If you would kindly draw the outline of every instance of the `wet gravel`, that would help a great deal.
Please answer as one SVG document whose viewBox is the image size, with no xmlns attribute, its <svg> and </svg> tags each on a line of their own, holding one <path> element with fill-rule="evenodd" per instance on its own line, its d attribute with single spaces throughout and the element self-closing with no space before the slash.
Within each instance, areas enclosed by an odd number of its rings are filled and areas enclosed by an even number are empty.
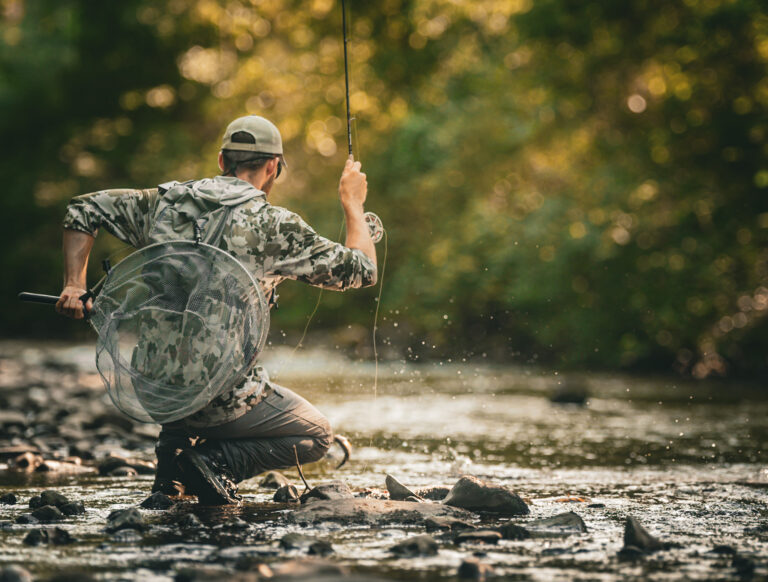
<svg viewBox="0 0 768 582">
<path fill-rule="evenodd" d="M 244 502 L 241 507 L 205 508 L 186 497 L 165 510 L 139 507 L 150 496 L 152 449 L 157 426 L 133 424 L 112 407 L 93 368 L 91 348 L 0 342 L 0 568 L 19 564 L 37 579 L 110 580 L 255 579 L 269 575 L 291 579 L 342 579 L 367 578 L 428 580 L 462 576 L 523 580 L 765 580 L 768 576 L 768 404 L 760 389 L 740 384 L 689 384 L 674 380 L 591 375 L 568 378 L 587 399 L 562 398 L 563 378 L 548 372 L 459 364 L 412 366 L 397 361 L 383 366 L 375 395 L 371 365 L 351 363 L 331 353 L 284 356 L 276 350 L 269 365 L 276 377 L 315 402 L 356 447 L 350 464 L 335 472 L 333 459 L 304 468 L 311 485 L 343 480 L 357 497 L 387 498 L 386 474 L 423 498 L 428 487 L 452 487 L 465 473 L 516 492 L 530 508 L 529 515 L 507 516 L 473 513 L 467 521 L 475 530 L 446 529 L 422 522 L 363 525 L 342 521 L 305 526 L 287 519 L 297 505 L 274 503 L 275 487 L 262 487 L 260 476 L 241 485 Z M 540 520 L 573 511 L 583 522 L 586 532 L 542 528 Z M 660 544 L 644 548 L 636 535 L 625 544 L 627 517 L 633 517 Z M 63 514 L 48 523 L 17 523 L 45 506 Z M 124 527 L 112 528 L 119 510 L 127 510 Z M 303 491 L 295 470 L 284 474 Z M 29 453 L 26 466 L 13 468 L 24 452 Z M 85 511 L 64 514 L 68 502 Z"/>
</svg>

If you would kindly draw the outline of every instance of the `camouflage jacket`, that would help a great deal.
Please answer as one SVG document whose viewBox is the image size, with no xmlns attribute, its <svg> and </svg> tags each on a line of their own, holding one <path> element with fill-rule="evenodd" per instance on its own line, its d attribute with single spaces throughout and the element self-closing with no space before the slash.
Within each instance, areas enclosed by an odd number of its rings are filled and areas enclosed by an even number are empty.
<svg viewBox="0 0 768 582">
<path fill-rule="evenodd" d="M 163 241 L 194 238 L 194 222 L 201 216 L 208 218 L 212 226 L 226 212 L 226 223 L 216 244 L 234 256 L 254 275 L 267 297 L 284 279 L 293 279 L 323 288 L 341 291 L 375 284 L 377 274 L 375 265 L 362 251 L 348 248 L 319 235 L 295 213 L 267 203 L 265 194 L 246 182 L 232 177 L 217 176 L 213 178 L 182 184 L 172 182 L 155 189 L 136 190 L 126 189 L 107 190 L 75 197 L 69 204 L 63 224 L 64 228 L 84 232 L 95 236 L 101 226 L 119 239 L 136 248 Z M 184 420 L 191 427 L 214 426 L 239 418 L 263 397 L 270 388 L 267 372 L 261 366 L 254 368 L 246 381 L 233 390 L 215 399 L 200 411 Z"/>
</svg>

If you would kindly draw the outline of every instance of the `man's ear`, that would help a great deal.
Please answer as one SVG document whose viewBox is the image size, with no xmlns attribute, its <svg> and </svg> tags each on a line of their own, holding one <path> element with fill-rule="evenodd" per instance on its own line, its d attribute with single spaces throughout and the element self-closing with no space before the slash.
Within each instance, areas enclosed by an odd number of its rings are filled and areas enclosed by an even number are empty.
<svg viewBox="0 0 768 582">
<path fill-rule="evenodd" d="M 220 151 L 218 157 L 218 165 L 221 172 L 224 172 L 224 165 L 223 152 Z"/>
<path fill-rule="evenodd" d="M 275 174 L 276 176 L 277 171 L 277 167 L 279 163 L 278 158 L 273 158 L 268 161 L 268 174 Z"/>
</svg>

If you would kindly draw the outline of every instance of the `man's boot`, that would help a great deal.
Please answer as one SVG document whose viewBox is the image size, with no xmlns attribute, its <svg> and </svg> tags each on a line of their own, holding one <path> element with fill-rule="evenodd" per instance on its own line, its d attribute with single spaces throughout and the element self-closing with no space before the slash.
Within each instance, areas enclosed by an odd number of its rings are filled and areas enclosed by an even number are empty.
<svg viewBox="0 0 768 582">
<path fill-rule="evenodd" d="M 151 492 L 161 492 L 170 496 L 176 496 L 185 494 L 185 489 L 181 481 L 181 475 L 176 463 L 176 458 L 179 451 L 190 446 L 189 438 L 185 437 L 169 436 L 161 432 L 158 442 L 155 449 L 157 459 L 156 474 Z"/>
<path fill-rule="evenodd" d="M 187 494 L 196 495 L 201 505 L 215 505 L 238 504 L 242 498 L 237 493 L 237 487 L 230 473 L 226 468 L 226 464 L 220 451 L 207 443 L 198 447 L 186 449 L 177 456 L 176 463 L 181 473 L 181 479 L 186 489 Z"/>
</svg>

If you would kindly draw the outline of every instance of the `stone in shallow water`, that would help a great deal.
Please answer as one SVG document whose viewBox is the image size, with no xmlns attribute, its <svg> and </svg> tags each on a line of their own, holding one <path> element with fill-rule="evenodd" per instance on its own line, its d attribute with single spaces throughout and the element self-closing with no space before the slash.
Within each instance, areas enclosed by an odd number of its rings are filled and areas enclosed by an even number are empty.
<svg viewBox="0 0 768 582">
<path fill-rule="evenodd" d="M 300 500 L 300 496 L 296 487 L 292 484 L 288 484 L 277 489 L 273 497 L 273 501 L 280 503 L 298 503 Z"/>
<path fill-rule="evenodd" d="M 56 527 L 50 535 L 50 540 L 53 544 L 58 545 L 65 545 L 69 544 L 74 543 L 78 540 L 72 536 L 68 531 L 62 528 Z"/>
<path fill-rule="evenodd" d="M 131 529 L 141 531 L 145 530 L 147 526 L 144 524 L 143 519 L 139 511 L 135 508 L 124 509 L 112 511 L 107 518 L 107 523 L 106 532 L 111 533 L 125 529 Z"/>
<path fill-rule="evenodd" d="M 386 487 L 389 493 L 389 498 L 398 501 L 403 501 L 412 498 L 418 499 L 418 496 L 412 491 L 390 475 L 386 475 L 385 482 Z"/>
<path fill-rule="evenodd" d="M 38 454 L 27 452 L 19 455 L 12 459 L 9 463 L 9 468 L 21 471 L 32 472 L 43 463 L 43 458 Z"/>
<path fill-rule="evenodd" d="M 82 501 L 75 501 L 64 504 L 60 508 L 62 513 L 67 516 L 81 515 L 85 513 L 85 509 L 84 505 Z"/>
<path fill-rule="evenodd" d="M 471 529 L 477 529 L 474 525 L 462 520 L 453 518 L 429 518 L 424 521 L 427 531 L 453 531 Z"/>
<path fill-rule="evenodd" d="M 458 578 L 464 580 L 485 580 L 487 576 L 492 575 L 493 571 L 491 567 L 481 562 L 475 558 L 466 558 L 459 567 L 457 573 Z"/>
<path fill-rule="evenodd" d="M 531 537 L 564 537 L 574 534 L 587 532 L 587 528 L 582 518 L 574 512 L 567 512 L 548 518 L 540 519 L 526 522 L 525 527 L 530 533 Z"/>
<path fill-rule="evenodd" d="M 390 548 L 390 552 L 402 557 L 408 558 L 422 556 L 430 556 L 437 555 L 438 551 L 438 544 L 430 535 L 421 535 L 409 538 L 396 544 Z"/>
<path fill-rule="evenodd" d="M 305 551 L 311 555 L 328 555 L 334 552 L 332 545 L 328 542 L 317 538 L 299 533 L 290 533 L 281 538 L 280 543 L 280 547 L 286 550 L 298 550 Z"/>
<path fill-rule="evenodd" d="M 23 543 L 26 545 L 35 546 L 43 544 L 48 543 L 49 539 L 48 532 L 43 529 L 31 529 L 23 539 Z"/>
<path fill-rule="evenodd" d="M 502 538 L 502 534 L 494 530 L 475 530 L 473 531 L 467 531 L 459 533 L 454 539 L 456 544 L 469 543 L 478 543 L 497 544 Z"/>
<path fill-rule="evenodd" d="M 444 504 L 473 511 L 494 513 L 501 515 L 524 515 L 529 513 L 528 506 L 520 497 L 505 487 L 489 484 L 471 476 L 463 476 L 453 487 L 443 502 Z"/>
<path fill-rule="evenodd" d="M 112 535 L 112 541 L 115 543 L 130 544 L 140 543 L 143 539 L 142 535 L 138 531 L 131 529 L 124 529 L 116 532 Z"/>
<path fill-rule="evenodd" d="M 15 494 L 13 493 L 7 493 L 1 496 L 0 497 L 0 504 L 13 505 L 17 504 L 17 498 Z"/>
<path fill-rule="evenodd" d="M 189 513 L 183 516 L 178 520 L 177 524 L 184 528 L 198 528 L 203 526 L 201 521 L 195 514 Z"/>
<path fill-rule="evenodd" d="M 301 496 L 302 503 L 310 499 L 333 500 L 352 498 L 353 494 L 351 490 L 347 484 L 341 481 L 332 481 L 332 482 L 316 486 L 308 492 Z"/>
<path fill-rule="evenodd" d="M 0 566 L 0 582 L 32 582 L 33 580 L 32 576 L 28 571 L 21 567 L 16 565 L 10 565 L 8 566 Z"/>
<path fill-rule="evenodd" d="M 504 539 L 509 540 L 522 540 L 530 538 L 531 534 L 526 528 L 516 524 L 508 523 L 501 526 L 497 529 Z"/>
<path fill-rule="evenodd" d="M 64 515 L 57 507 L 50 505 L 45 505 L 34 510 L 31 515 L 39 521 L 45 523 L 57 522 L 63 519 Z"/>
<path fill-rule="evenodd" d="M 166 510 L 172 507 L 175 503 L 169 496 L 161 492 L 157 491 L 144 500 L 140 505 L 143 509 L 160 510 Z"/>
<path fill-rule="evenodd" d="M 621 552 L 630 548 L 635 548 L 645 553 L 652 553 L 661 550 L 665 548 L 665 544 L 653 536 L 632 516 L 628 516 L 625 523 L 624 540 L 624 547 Z"/>
<path fill-rule="evenodd" d="M 392 523 L 411 524 L 423 523 L 426 518 L 452 518 L 466 520 L 471 518 L 470 514 L 460 509 L 437 504 L 420 503 L 364 498 L 355 498 L 324 501 L 314 501 L 289 514 L 288 519 L 291 523 L 310 524 L 325 522 L 337 522 L 351 524 L 388 524 Z"/>
<path fill-rule="evenodd" d="M 416 490 L 417 496 L 423 499 L 434 501 L 442 501 L 447 496 L 450 491 L 451 487 L 439 486 L 435 486 Z"/>
<path fill-rule="evenodd" d="M 260 487 L 272 489 L 277 489 L 292 484 L 291 480 L 281 473 L 277 471 L 269 471 L 259 483 Z"/>
</svg>

